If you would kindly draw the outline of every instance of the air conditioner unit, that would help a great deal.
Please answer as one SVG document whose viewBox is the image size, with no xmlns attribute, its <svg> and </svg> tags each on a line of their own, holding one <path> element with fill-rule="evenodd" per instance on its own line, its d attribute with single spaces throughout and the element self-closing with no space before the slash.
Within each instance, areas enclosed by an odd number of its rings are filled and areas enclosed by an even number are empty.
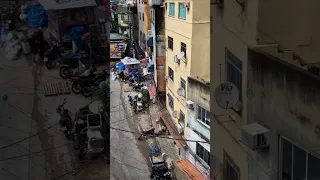
<svg viewBox="0 0 320 180">
<path fill-rule="evenodd" d="M 220 7 L 223 7 L 224 4 L 224 0 L 212 0 L 211 6 L 212 5 L 216 5 Z"/>
<path fill-rule="evenodd" d="M 257 149 L 268 148 L 270 144 L 270 135 L 271 131 L 268 129 L 257 123 L 253 123 L 242 127 L 241 130 L 241 142 L 248 147 L 253 150 Z"/>
<path fill-rule="evenodd" d="M 187 101 L 186 102 L 186 107 L 189 109 L 194 109 L 194 102 L 190 100 L 189 100 Z"/>
<path fill-rule="evenodd" d="M 180 61 L 177 56 L 178 55 L 174 55 L 174 59 L 173 57 L 175 63 L 179 63 Z"/>
<path fill-rule="evenodd" d="M 188 2 L 189 3 L 184 3 L 184 7 L 188 9 L 190 8 L 190 3 Z"/>
</svg>

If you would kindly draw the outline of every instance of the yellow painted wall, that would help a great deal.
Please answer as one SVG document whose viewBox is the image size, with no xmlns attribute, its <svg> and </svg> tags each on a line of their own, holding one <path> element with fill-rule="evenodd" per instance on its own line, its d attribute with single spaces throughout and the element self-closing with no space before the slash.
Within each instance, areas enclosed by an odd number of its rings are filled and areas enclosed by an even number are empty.
<svg viewBox="0 0 320 180">
<path fill-rule="evenodd" d="M 178 95 L 177 91 L 180 86 L 180 78 L 183 78 L 186 82 L 186 91 L 188 88 L 188 77 L 197 74 L 200 78 L 198 79 L 206 79 L 209 83 L 210 79 L 210 66 L 207 65 L 210 63 L 209 47 L 210 48 L 210 0 L 183 1 L 171 0 L 167 1 L 167 8 L 165 8 L 165 26 L 166 48 L 166 76 L 169 76 L 168 71 L 169 66 L 174 72 L 174 79 L 173 83 L 169 78 L 167 81 L 166 90 L 174 99 L 174 110 L 181 111 L 185 114 L 185 122 L 187 120 L 188 112 L 185 106 L 186 99 Z M 187 47 L 186 60 L 176 64 L 174 61 L 174 55 L 178 55 L 181 50 L 181 42 L 185 43 Z M 182 3 L 189 2 L 191 7 L 187 11 L 186 20 L 178 18 L 179 6 L 178 2 Z M 169 17 L 169 2 L 175 2 L 175 13 L 174 17 Z M 168 36 L 173 37 L 173 50 L 168 49 Z M 173 113 L 169 104 L 169 100 L 167 96 L 167 108 L 169 113 Z M 174 119 L 175 123 L 179 120 Z M 187 122 L 184 124 L 187 125 Z"/>
</svg>

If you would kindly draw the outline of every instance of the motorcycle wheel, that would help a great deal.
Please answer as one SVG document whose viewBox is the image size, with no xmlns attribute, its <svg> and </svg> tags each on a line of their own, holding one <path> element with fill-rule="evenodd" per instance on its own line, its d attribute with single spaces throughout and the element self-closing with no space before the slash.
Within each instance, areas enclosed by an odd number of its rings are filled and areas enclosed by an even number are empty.
<svg viewBox="0 0 320 180">
<path fill-rule="evenodd" d="M 72 83 L 71 88 L 72 92 L 75 94 L 80 94 L 81 92 L 81 86 L 79 82 L 76 81 Z"/>
<path fill-rule="evenodd" d="M 48 70 L 49 68 L 49 70 L 53 68 L 53 62 L 49 61 L 48 60 L 45 64 L 47 68 Z"/>
<path fill-rule="evenodd" d="M 83 87 L 81 91 L 81 92 L 84 97 L 91 97 L 93 93 L 93 89 L 92 91 L 91 87 Z"/>
<path fill-rule="evenodd" d="M 72 72 L 69 67 L 64 66 L 62 67 L 61 67 L 59 72 L 61 77 L 61 78 L 66 79 L 70 77 L 71 76 L 71 72 Z"/>
</svg>

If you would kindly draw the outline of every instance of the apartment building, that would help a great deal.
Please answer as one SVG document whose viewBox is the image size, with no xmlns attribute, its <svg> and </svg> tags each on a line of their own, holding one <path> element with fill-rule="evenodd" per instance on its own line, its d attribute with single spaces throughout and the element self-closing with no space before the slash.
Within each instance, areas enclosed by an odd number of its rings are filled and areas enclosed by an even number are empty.
<svg viewBox="0 0 320 180">
<path fill-rule="evenodd" d="M 280 1 L 271 0 L 267 1 L 258 0 L 238 1 L 220 1 L 216 0 L 211 3 L 212 14 L 211 49 L 211 77 L 213 81 L 211 88 L 215 88 L 223 81 L 231 82 L 237 86 L 240 92 L 239 101 L 232 109 L 226 110 L 219 107 L 216 102 L 216 97 L 212 96 L 211 103 L 212 120 L 211 125 L 211 152 L 215 160 L 211 163 L 213 167 L 222 167 L 217 169 L 212 168 L 212 176 L 216 179 L 240 180 L 267 179 L 320 179 L 320 173 L 316 169 L 320 163 L 318 152 L 319 146 L 319 108 L 320 104 L 318 96 L 319 88 L 319 69 L 317 64 L 319 55 L 318 47 L 320 39 L 318 35 L 319 24 L 313 23 L 319 12 L 316 8 L 320 2 L 304 2 L 284 0 Z"/>
<path fill-rule="evenodd" d="M 144 12 L 145 6 L 144 8 L 145 3 L 145 0 L 137 0 L 137 5 L 139 26 L 139 43 L 141 47 L 144 47 L 146 39 L 144 35 L 144 29 L 145 17 Z"/>
<path fill-rule="evenodd" d="M 164 2 L 165 16 L 164 14 L 165 24 L 166 54 L 166 108 L 179 133 L 186 138 L 201 138 L 194 132 L 192 128 L 187 128 L 189 119 L 196 122 L 197 120 L 196 113 L 198 110 L 198 106 L 191 100 L 196 100 L 198 99 L 195 94 L 189 96 L 189 90 L 197 93 L 198 86 L 189 87 L 189 78 L 193 79 L 207 85 L 210 83 L 210 67 L 208 66 L 210 59 L 209 49 L 210 45 L 210 11 L 209 0 L 193 0 L 185 1 L 169 0 Z M 206 164 L 206 160 L 202 160 L 204 152 L 206 157 L 210 151 L 209 145 L 204 148 L 201 146 L 201 157 L 195 153 L 197 149 L 200 154 L 200 148 L 196 149 L 197 144 L 191 143 L 179 148 L 181 158 L 187 159 L 195 165 L 203 174 L 207 179 L 208 173 L 208 163 L 205 168 L 196 161 L 196 159 L 201 160 L 201 163 Z M 187 109 L 187 104 L 194 104 L 195 108 Z M 208 104 L 205 108 L 208 113 L 209 111 Z M 210 126 L 207 126 L 205 130 L 209 130 Z M 206 126 L 205 124 L 201 124 L 201 126 Z M 187 99 L 192 97 L 192 99 Z"/>
</svg>

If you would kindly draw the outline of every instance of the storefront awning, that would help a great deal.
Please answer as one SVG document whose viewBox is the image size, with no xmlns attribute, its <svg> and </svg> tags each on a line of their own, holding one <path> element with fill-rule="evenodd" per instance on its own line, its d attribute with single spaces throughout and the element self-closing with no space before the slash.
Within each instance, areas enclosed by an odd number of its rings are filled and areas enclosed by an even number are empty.
<svg viewBox="0 0 320 180">
<path fill-rule="evenodd" d="M 206 180 L 206 179 L 200 171 L 187 159 L 185 159 L 183 160 L 177 161 L 176 164 L 179 168 L 182 172 L 183 171 L 190 180 Z"/>
<path fill-rule="evenodd" d="M 186 146 L 186 144 L 184 140 L 180 140 L 182 137 L 179 133 L 174 123 L 171 118 L 170 114 L 166 111 L 168 110 L 163 110 L 159 112 L 159 118 L 163 118 L 162 119 L 171 135 L 172 136 L 177 147 L 181 148 Z M 178 138 L 179 140 L 177 140 Z"/>
</svg>

